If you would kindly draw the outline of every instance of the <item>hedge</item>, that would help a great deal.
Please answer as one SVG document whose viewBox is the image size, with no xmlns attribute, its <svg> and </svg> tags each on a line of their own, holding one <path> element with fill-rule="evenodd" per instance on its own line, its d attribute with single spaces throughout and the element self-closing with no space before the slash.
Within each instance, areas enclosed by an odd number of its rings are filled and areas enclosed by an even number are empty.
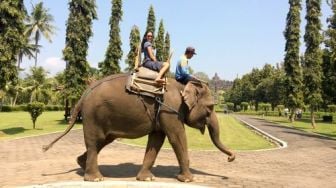
<svg viewBox="0 0 336 188">
<path fill-rule="evenodd" d="M 0 106 L 0 112 L 6 112 L 23 111 L 27 111 L 27 105 L 18 105 L 14 106 L 2 105 L 4 106 Z M 64 106 L 60 105 L 46 105 L 44 108 L 45 111 L 60 111 L 64 110 Z"/>
</svg>

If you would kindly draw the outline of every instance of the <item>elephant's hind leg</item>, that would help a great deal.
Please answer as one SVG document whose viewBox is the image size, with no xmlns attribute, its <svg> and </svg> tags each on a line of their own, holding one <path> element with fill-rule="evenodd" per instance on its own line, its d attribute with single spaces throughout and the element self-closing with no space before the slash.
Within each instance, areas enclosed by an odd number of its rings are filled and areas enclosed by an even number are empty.
<svg viewBox="0 0 336 188">
<path fill-rule="evenodd" d="M 154 180 L 154 176 L 150 171 L 156 159 L 157 155 L 161 148 L 164 142 L 165 136 L 166 135 L 162 132 L 153 132 L 149 134 L 148 139 L 145 156 L 144 157 L 143 164 L 141 169 L 137 175 L 136 179 L 142 181 L 150 181 Z"/>
<path fill-rule="evenodd" d="M 97 140 L 87 141 L 90 139 L 86 139 L 86 140 L 87 152 L 81 156 L 77 158 L 85 158 L 86 155 L 85 171 L 84 178 L 85 181 L 102 181 L 103 179 L 103 177 L 98 168 L 98 164 L 97 160 L 98 154 L 103 147 L 110 143 L 115 139 L 113 138 L 107 138 L 103 139 L 99 139 Z"/>
<path fill-rule="evenodd" d="M 77 163 L 85 172 L 86 164 L 87 156 L 87 152 L 84 152 L 83 154 L 77 157 Z M 98 151 L 98 154 L 101 150 L 101 149 L 115 140 L 116 139 L 111 136 L 108 136 L 105 140 L 105 142 L 97 147 Z"/>
</svg>

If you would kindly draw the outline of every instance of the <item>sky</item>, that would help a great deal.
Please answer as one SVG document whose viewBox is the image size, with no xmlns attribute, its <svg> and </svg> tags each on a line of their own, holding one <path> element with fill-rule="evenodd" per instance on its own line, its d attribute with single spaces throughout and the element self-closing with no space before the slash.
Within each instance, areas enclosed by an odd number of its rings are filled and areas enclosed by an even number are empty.
<svg viewBox="0 0 336 188">
<path fill-rule="evenodd" d="M 174 51 L 170 69 L 173 73 L 177 62 L 187 46 L 193 46 L 198 54 L 188 61 L 194 72 L 205 72 L 211 78 L 217 73 L 221 79 L 231 81 L 248 73 L 254 68 L 262 68 L 266 63 L 274 65 L 284 60 L 285 39 L 283 34 L 286 24 L 286 18 L 289 7 L 288 0 L 210 0 L 206 1 L 196 0 L 123 0 L 123 15 L 120 24 L 123 57 L 120 63 L 122 70 L 126 67 L 124 62 L 129 50 L 129 37 L 131 29 L 134 25 L 138 26 L 142 36 L 145 32 L 149 7 L 153 5 L 156 19 L 156 32 L 158 29 L 160 20 L 163 20 L 165 31 L 170 34 L 171 49 Z M 38 56 L 38 66 L 43 66 L 52 75 L 65 69 L 65 63 L 62 58 L 62 51 L 65 45 L 65 36 L 66 24 L 69 13 L 68 6 L 68 0 L 43 0 L 44 5 L 54 17 L 54 24 L 57 28 L 56 33 L 52 38 L 52 44 L 42 37 L 40 43 L 42 47 Z M 111 0 L 96 0 L 98 20 L 94 20 L 92 27 L 94 33 L 90 40 L 87 59 L 92 67 L 98 67 L 98 62 L 104 61 L 106 49 L 108 45 L 110 28 L 109 21 L 111 14 Z M 323 0 L 321 22 L 326 29 L 326 18 L 332 14 L 330 8 Z M 42 0 L 24 0 L 28 13 L 30 13 L 33 5 Z M 23 68 L 27 70 L 34 65 L 34 60 L 23 59 Z M 305 6 L 303 3 L 301 29 L 303 37 L 305 21 Z M 301 53 L 304 53 L 304 44 L 302 40 Z"/>
</svg>

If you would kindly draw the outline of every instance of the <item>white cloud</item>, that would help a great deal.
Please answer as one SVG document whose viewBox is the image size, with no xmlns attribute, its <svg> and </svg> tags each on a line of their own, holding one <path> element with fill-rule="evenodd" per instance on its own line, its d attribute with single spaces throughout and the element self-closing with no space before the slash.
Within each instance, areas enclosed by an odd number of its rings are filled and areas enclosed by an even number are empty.
<svg viewBox="0 0 336 188">
<path fill-rule="evenodd" d="M 63 60 L 59 57 L 50 57 L 46 59 L 42 65 L 50 74 L 51 75 L 53 76 L 59 72 L 63 71 L 65 69 L 65 65 L 66 65 L 65 61 Z"/>
</svg>

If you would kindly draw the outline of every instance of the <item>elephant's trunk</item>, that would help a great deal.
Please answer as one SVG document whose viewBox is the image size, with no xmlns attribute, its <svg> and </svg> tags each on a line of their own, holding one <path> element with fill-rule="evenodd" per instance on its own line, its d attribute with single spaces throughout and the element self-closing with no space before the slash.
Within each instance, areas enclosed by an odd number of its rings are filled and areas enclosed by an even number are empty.
<svg viewBox="0 0 336 188">
<path fill-rule="evenodd" d="M 215 112 L 212 112 L 208 122 L 207 121 L 209 133 L 212 141 L 215 146 L 221 151 L 229 156 L 228 159 L 229 162 L 231 162 L 235 159 L 235 155 L 230 149 L 223 145 L 221 141 L 220 140 L 219 133 L 219 129 L 217 117 L 216 118 Z"/>
</svg>

